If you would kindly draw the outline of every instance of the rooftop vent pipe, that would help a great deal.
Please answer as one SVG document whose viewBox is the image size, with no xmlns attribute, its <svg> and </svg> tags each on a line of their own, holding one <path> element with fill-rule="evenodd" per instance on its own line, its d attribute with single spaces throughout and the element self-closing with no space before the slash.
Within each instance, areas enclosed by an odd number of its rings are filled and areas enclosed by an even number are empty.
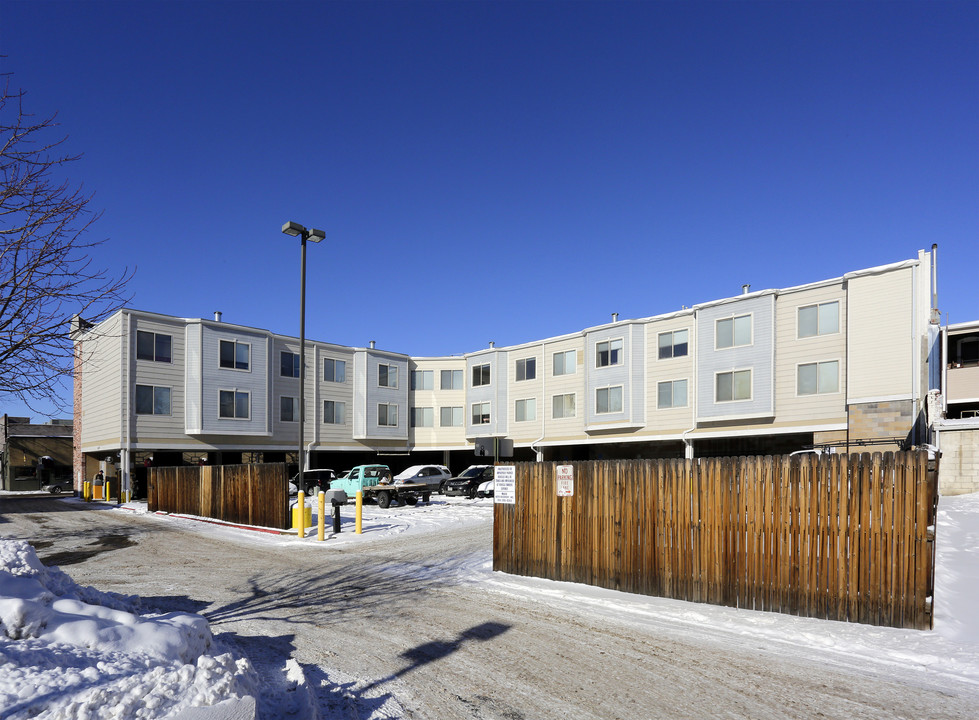
<svg viewBox="0 0 979 720">
<path fill-rule="evenodd" d="M 375 349 L 376 345 L 376 341 L 372 340 L 369 343 L 370 350 L 371 349 Z"/>
<path fill-rule="evenodd" d="M 748 294 L 750 289 L 750 284 L 745 284 L 743 285 L 742 286 L 742 293 L 744 294 Z"/>
<path fill-rule="evenodd" d="M 616 312 L 613 312 L 612 315 L 612 322 L 614 323 L 618 321 L 618 315 L 620 315 Z"/>
<path fill-rule="evenodd" d="M 489 343 L 489 347 L 491 348 L 495 348 L 495 341 L 490 341 Z"/>
<path fill-rule="evenodd" d="M 214 314 L 214 321 L 219 322 L 221 322 L 222 315 L 222 311 L 215 311 Z"/>
</svg>

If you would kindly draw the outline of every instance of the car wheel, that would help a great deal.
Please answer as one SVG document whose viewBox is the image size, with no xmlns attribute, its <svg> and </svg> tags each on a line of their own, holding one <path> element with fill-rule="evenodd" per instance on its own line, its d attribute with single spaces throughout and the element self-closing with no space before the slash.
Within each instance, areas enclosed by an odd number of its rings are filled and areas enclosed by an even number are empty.
<svg viewBox="0 0 979 720">
<path fill-rule="evenodd" d="M 60 485 L 55 485 L 50 487 L 49 492 L 52 494 L 59 494 L 63 491 Z"/>
<path fill-rule="evenodd" d="M 440 483 L 438 491 L 438 494 L 442 495 L 445 494 L 445 483 L 444 481 Z"/>
<path fill-rule="evenodd" d="M 380 491 L 377 496 L 377 503 L 379 507 L 383 509 L 387 509 L 390 505 L 391 501 L 391 497 L 389 491 Z"/>
<path fill-rule="evenodd" d="M 476 497 L 477 492 L 475 488 L 471 488 L 468 492 L 468 495 L 469 499 L 475 499 Z"/>
<path fill-rule="evenodd" d="M 305 494 L 308 496 L 314 495 L 316 493 L 317 487 L 314 483 L 306 486 Z"/>
</svg>

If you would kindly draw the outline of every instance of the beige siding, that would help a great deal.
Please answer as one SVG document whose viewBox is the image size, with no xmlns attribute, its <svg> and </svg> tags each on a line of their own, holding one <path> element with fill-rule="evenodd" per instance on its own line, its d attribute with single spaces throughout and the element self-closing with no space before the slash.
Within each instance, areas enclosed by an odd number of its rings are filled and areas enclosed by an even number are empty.
<svg viewBox="0 0 979 720">
<path fill-rule="evenodd" d="M 913 268 L 909 267 L 877 274 L 850 278 L 848 282 L 848 317 L 849 331 L 848 400 L 852 402 L 878 399 L 910 398 L 912 394 L 913 368 L 916 346 L 912 338 L 913 324 Z"/>
<path fill-rule="evenodd" d="M 349 446 L 352 441 L 354 390 L 353 376 L 354 352 L 338 346 L 317 344 L 314 349 L 307 345 L 308 368 L 306 378 L 308 398 L 314 398 L 307 410 L 306 418 L 310 428 L 305 432 L 307 439 L 315 438 L 320 444 L 338 446 Z M 345 415 L 343 424 L 324 423 L 324 404 L 327 400 L 345 403 Z M 328 359 L 345 361 L 345 379 L 343 383 L 324 380 L 324 361 Z M 294 342 L 292 352 L 298 353 L 298 342 Z M 298 388 L 298 381 L 293 380 L 293 386 Z"/>
<path fill-rule="evenodd" d="M 775 404 L 777 424 L 791 424 L 806 420 L 846 422 L 846 296 L 842 283 L 822 287 L 781 294 L 776 302 L 776 397 Z M 798 395 L 798 367 L 804 363 L 838 362 L 838 391 L 811 395 Z M 799 338 L 799 308 L 837 301 L 839 328 L 835 333 Z"/>
<path fill-rule="evenodd" d="M 545 342 L 543 346 L 543 374 L 546 383 L 542 400 L 539 404 L 537 410 L 546 431 L 546 440 L 551 441 L 557 438 L 584 437 L 583 429 L 585 423 L 586 399 L 585 395 L 586 381 L 586 356 L 584 335 L 551 342 Z M 570 418 L 553 419 L 553 396 L 566 394 L 575 394 L 575 416 Z M 575 373 L 555 376 L 553 372 L 553 357 L 556 352 L 575 351 L 576 364 Z"/>
<path fill-rule="evenodd" d="M 432 371 L 432 390 L 417 390 L 410 393 L 410 408 L 432 408 L 434 426 L 409 428 L 409 442 L 419 449 L 434 449 L 461 448 L 467 445 L 465 434 L 466 403 L 465 396 L 466 370 L 466 360 L 461 358 L 421 358 L 412 360 L 409 364 L 409 371 Z M 463 409 L 463 425 L 458 427 L 441 427 L 440 421 L 442 407 L 457 407 Z M 461 370 L 463 374 L 463 390 L 441 389 L 441 374 L 442 370 Z M 410 409 L 406 420 L 410 422 Z M 404 381 L 410 383 L 410 377 Z"/>
<path fill-rule="evenodd" d="M 540 438 L 543 425 L 543 403 L 544 373 L 553 366 L 546 360 L 543 343 L 510 350 L 508 354 L 508 380 L 507 399 L 508 435 L 517 445 L 527 445 Z M 536 371 L 534 379 L 516 382 L 517 362 L 528 358 L 536 358 Z M 533 420 L 516 422 L 516 402 L 534 399 L 535 409 L 535 416 Z"/>
<path fill-rule="evenodd" d="M 674 435 L 681 434 L 694 426 L 694 404 L 695 378 L 694 374 L 695 340 L 694 318 L 692 314 L 663 320 L 652 320 L 647 328 L 646 337 L 647 348 L 646 353 L 647 376 L 646 389 L 646 414 L 647 422 L 645 433 L 656 435 Z M 660 334 L 684 329 L 688 331 L 688 351 L 686 356 L 659 359 L 659 338 Z M 659 383 L 678 380 L 687 380 L 686 406 L 660 409 L 658 405 Z"/>
<path fill-rule="evenodd" d="M 82 427 L 81 440 L 83 452 L 90 447 L 105 445 L 117 447 L 121 444 L 123 416 L 121 415 L 123 382 L 121 355 L 124 313 L 119 313 L 87 333 L 84 337 L 82 348 Z"/>
<path fill-rule="evenodd" d="M 128 344 L 130 361 L 129 365 L 131 377 L 130 390 L 132 397 L 130 405 L 134 420 L 132 442 L 145 443 L 147 437 L 178 439 L 184 435 L 185 334 L 184 323 L 178 320 L 170 322 L 157 317 L 147 318 L 132 314 Z M 135 400 L 136 384 L 157 387 L 166 387 L 170 389 L 171 411 L 169 415 L 135 415 Z M 137 335 L 139 331 L 168 335 L 171 339 L 171 362 L 166 362 L 136 359 Z"/>
</svg>

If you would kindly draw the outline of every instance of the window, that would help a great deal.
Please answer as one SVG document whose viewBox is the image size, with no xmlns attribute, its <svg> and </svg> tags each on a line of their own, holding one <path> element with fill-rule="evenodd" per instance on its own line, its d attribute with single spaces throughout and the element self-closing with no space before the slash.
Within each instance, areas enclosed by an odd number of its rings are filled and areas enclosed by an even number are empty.
<svg viewBox="0 0 979 720">
<path fill-rule="evenodd" d="M 463 424 L 463 407 L 442 407 L 440 410 L 440 426 L 445 427 L 461 427 Z"/>
<path fill-rule="evenodd" d="M 751 369 L 716 374 L 715 402 L 725 402 L 745 400 L 751 399 Z"/>
<path fill-rule="evenodd" d="M 490 364 L 482 364 L 472 366 L 472 386 L 475 387 L 482 386 L 490 384 Z"/>
<path fill-rule="evenodd" d="M 298 421 L 298 403 L 297 398 L 282 396 L 284 397 L 280 397 L 280 421 L 285 422 L 294 422 Z"/>
<path fill-rule="evenodd" d="M 250 345 L 243 343 L 239 343 L 235 341 L 221 340 L 219 349 L 220 353 L 220 367 L 242 370 L 249 370 L 249 363 Z"/>
<path fill-rule="evenodd" d="M 558 375 L 573 374 L 576 372 L 576 351 L 572 350 L 568 351 L 553 353 L 553 375 L 558 376 Z"/>
<path fill-rule="evenodd" d="M 300 377 L 299 354 L 285 351 L 280 352 L 280 375 L 283 377 L 292 377 L 296 378 Z"/>
<path fill-rule="evenodd" d="M 441 370 L 441 377 L 440 386 L 442 390 L 459 390 L 463 389 L 463 370 Z"/>
<path fill-rule="evenodd" d="M 137 359 L 161 362 L 170 363 L 172 358 L 171 350 L 172 344 L 172 339 L 170 335 L 161 334 L 145 331 L 137 331 Z"/>
<path fill-rule="evenodd" d="M 520 359 L 516 361 L 516 381 L 533 380 L 536 376 L 536 358 L 527 358 L 525 359 Z"/>
<path fill-rule="evenodd" d="M 687 407 L 687 379 L 679 380 L 659 382 L 657 388 L 657 405 L 658 409 L 664 409 L 682 407 Z"/>
<path fill-rule="evenodd" d="M 800 307 L 798 311 L 798 337 L 802 338 L 839 332 L 839 301 L 823 303 Z"/>
<path fill-rule="evenodd" d="M 323 418 L 323 423 L 328 424 L 333 424 L 342 425 L 345 421 L 345 402 L 327 400 L 324 401 Z"/>
<path fill-rule="evenodd" d="M 430 407 L 414 407 L 410 409 L 410 423 L 411 427 L 433 427 L 434 423 L 434 409 Z"/>
<path fill-rule="evenodd" d="M 472 424 L 475 425 L 490 424 L 490 402 L 483 402 L 481 403 L 476 403 L 472 405 Z"/>
<path fill-rule="evenodd" d="M 603 367 L 621 364 L 621 354 L 623 343 L 621 339 L 607 341 L 596 343 L 596 367 Z"/>
<path fill-rule="evenodd" d="M 250 397 L 248 392 L 237 391 L 233 390 L 221 390 L 219 393 L 219 417 L 231 419 L 249 419 L 249 405 Z"/>
<path fill-rule="evenodd" d="M 398 367 L 393 365 L 378 364 L 378 387 L 398 388 Z"/>
<path fill-rule="evenodd" d="M 536 420 L 536 398 L 530 398 L 528 399 L 516 400 L 515 405 L 515 422 L 523 422 Z"/>
<path fill-rule="evenodd" d="M 425 371 L 411 371 L 411 390 L 434 390 L 434 372 L 430 370 Z"/>
<path fill-rule="evenodd" d="M 552 416 L 554 419 L 567 418 L 575 417 L 575 395 L 573 394 L 555 395 L 552 399 Z"/>
<path fill-rule="evenodd" d="M 378 404 L 378 426 L 395 427 L 398 425 L 398 406 L 395 404 L 382 404 Z"/>
<path fill-rule="evenodd" d="M 135 411 L 137 415 L 171 415 L 171 389 L 167 387 L 136 385 L 135 390 Z"/>
<path fill-rule="evenodd" d="M 832 361 L 802 364 L 798 366 L 797 375 L 797 395 L 807 395 L 829 393 L 835 393 L 839 391 L 839 361 Z"/>
<path fill-rule="evenodd" d="M 721 349 L 747 345 L 751 345 L 752 337 L 751 316 L 746 314 L 741 316 L 717 320 L 716 325 L 715 348 Z"/>
<path fill-rule="evenodd" d="M 688 352 L 688 329 L 662 333 L 658 334 L 658 359 L 666 359 L 687 356 Z"/>
<path fill-rule="evenodd" d="M 329 358 L 324 358 L 324 381 L 328 382 L 345 383 L 345 370 L 346 362 L 342 360 L 338 360 Z"/>
<path fill-rule="evenodd" d="M 613 386 L 615 387 L 602 388 L 596 389 L 596 413 L 616 413 L 622 411 L 622 386 Z"/>
</svg>

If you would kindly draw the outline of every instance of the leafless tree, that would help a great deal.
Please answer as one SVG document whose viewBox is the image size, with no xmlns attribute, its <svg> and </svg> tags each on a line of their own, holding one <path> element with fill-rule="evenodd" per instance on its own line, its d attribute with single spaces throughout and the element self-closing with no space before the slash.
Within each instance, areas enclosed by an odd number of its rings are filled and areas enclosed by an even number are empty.
<svg viewBox="0 0 979 720">
<path fill-rule="evenodd" d="M 92 198 L 64 177 L 66 166 L 80 157 L 63 152 L 65 137 L 55 133 L 55 115 L 39 121 L 23 109 L 24 92 L 10 90 L 9 76 L 4 76 L 0 88 L 0 399 L 16 397 L 29 406 L 45 401 L 64 411 L 63 393 L 74 368 L 73 344 L 69 336 L 71 316 L 77 314 L 92 322 L 103 319 L 129 301 L 123 294 L 131 273 L 125 268 L 118 277 L 94 265 L 90 252 L 105 241 L 89 241 L 83 237 L 100 215 L 88 209 Z"/>
</svg>

